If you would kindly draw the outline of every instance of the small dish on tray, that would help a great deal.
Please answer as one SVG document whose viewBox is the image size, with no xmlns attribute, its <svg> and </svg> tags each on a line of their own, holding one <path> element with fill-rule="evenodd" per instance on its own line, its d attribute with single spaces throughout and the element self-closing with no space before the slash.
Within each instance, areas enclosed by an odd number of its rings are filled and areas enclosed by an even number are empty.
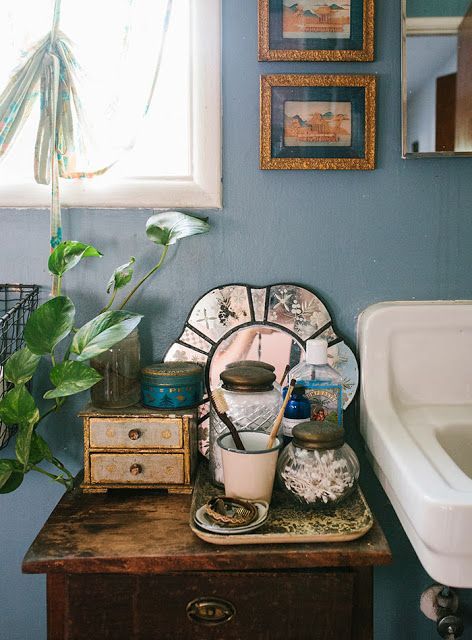
<svg viewBox="0 0 472 640">
<path fill-rule="evenodd" d="M 267 518 L 269 509 L 268 503 L 263 501 L 259 501 L 254 503 L 258 510 L 258 514 L 255 520 L 249 524 L 237 527 L 230 527 L 218 524 L 207 515 L 206 510 L 206 505 L 204 505 L 195 511 L 194 519 L 198 527 L 211 532 L 225 535 L 234 534 L 240 534 L 255 530 L 256 529 L 263 525 Z"/>
</svg>

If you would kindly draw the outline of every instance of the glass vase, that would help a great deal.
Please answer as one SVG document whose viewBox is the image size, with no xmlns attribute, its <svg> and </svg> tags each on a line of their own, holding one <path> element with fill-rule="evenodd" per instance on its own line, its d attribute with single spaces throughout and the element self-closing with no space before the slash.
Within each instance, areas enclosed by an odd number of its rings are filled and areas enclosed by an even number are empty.
<svg viewBox="0 0 472 640">
<path fill-rule="evenodd" d="M 92 367 L 103 376 L 102 380 L 93 386 L 91 390 L 91 400 L 93 405 L 100 408 L 116 409 L 131 406 L 139 402 L 141 394 L 140 381 L 140 345 L 138 329 L 135 329 L 125 338 L 106 351 L 90 361 Z"/>
</svg>

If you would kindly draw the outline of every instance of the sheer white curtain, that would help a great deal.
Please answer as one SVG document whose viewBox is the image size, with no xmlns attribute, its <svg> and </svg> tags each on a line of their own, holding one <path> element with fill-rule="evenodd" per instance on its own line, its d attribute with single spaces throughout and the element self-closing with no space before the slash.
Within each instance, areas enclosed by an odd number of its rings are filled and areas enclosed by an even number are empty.
<svg viewBox="0 0 472 640">
<path fill-rule="evenodd" d="M 59 177 L 72 179 L 89 178 L 103 173 L 118 160 L 125 150 L 132 148 L 140 124 L 150 104 L 159 69 L 172 4 L 171 0 L 35 0 L 5 0 L 0 27 L 0 160 L 7 152 L 14 153 L 15 141 L 33 109 L 40 109 L 40 116 L 36 144 L 32 151 L 32 168 L 37 182 L 51 185 L 51 248 L 62 240 L 59 187 Z"/>
</svg>

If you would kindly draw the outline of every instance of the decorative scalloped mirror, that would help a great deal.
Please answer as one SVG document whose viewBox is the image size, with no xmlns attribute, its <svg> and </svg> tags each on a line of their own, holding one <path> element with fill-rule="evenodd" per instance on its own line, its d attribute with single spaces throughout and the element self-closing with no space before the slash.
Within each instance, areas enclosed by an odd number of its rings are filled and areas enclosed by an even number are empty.
<svg viewBox="0 0 472 640">
<path fill-rule="evenodd" d="M 219 385 L 219 374 L 230 362 L 246 359 L 268 361 L 276 367 L 277 380 L 281 379 L 286 365 L 295 366 L 304 356 L 306 339 L 324 336 L 329 342 L 329 363 L 338 370 L 343 377 L 344 397 L 344 409 L 352 402 L 358 385 L 358 366 L 353 352 L 336 332 L 330 315 L 325 305 L 312 290 L 293 284 L 276 284 L 262 287 L 240 284 L 228 284 L 211 290 L 199 299 L 189 313 L 181 335 L 171 346 L 165 356 L 165 361 L 188 360 L 201 363 L 205 368 L 205 383 L 207 392 Z M 199 448 L 205 456 L 208 450 L 208 423 L 209 405 L 207 395 L 204 403 L 200 408 L 199 433 Z"/>
</svg>

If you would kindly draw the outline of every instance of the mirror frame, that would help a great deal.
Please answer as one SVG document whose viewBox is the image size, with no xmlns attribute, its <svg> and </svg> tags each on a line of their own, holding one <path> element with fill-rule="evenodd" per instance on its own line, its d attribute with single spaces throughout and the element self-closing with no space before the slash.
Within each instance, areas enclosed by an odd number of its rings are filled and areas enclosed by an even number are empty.
<svg viewBox="0 0 472 640">
<path fill-rule="evenodd" d="M 204 424 L 209 417 L 208 404 L 209 400 L 208 393 L 210 386 L 210 370 L 212 358 L 221 343 L 238 330 L 254 326 L 268 326 L 278 329 L 290 336 L 299 344 L 303 355 L 305 351 L 306 340 L 322 335 L 328 340 L 329 348 L 341 344 L 343 348 L 342 358 L 346 367 L 354 374 L 346 380 L 349 390 L 345 395 L 344 410 L 351 403 L 356 393 L 359 381 L 359 373 L 357 361 L 353 350 L 341 335 L 335 330 L 331 314 L 318 294 L 310 288 L 293 283 L 276 283 L 263 286 L 252 285 L 244 283 L 228 283 L 205 292 L 191 307 L 179 336 L 168 348 L 163 361 L 168 361 L 191 358 L 204 366 L 205 396 L 199 408 L 199 449 L 206 456 L 208 437 Z M 280 288 L 295 289 L 308 293 L 320 307 L 318 311 L 327 321 L 308 334 L 306 330 L 309 326 L 298 330 L 304 334 L 297 333 L 295 318 L 293 329 L 281 323 L 269 320 L 269 313 L 274 310 L 270 305 L 272 294 L 277 295 L 271 290 Z M 215 339 L 196 326 L 196 322 L 206 319 L 216 322 L 217 318 L 206 318 L 206 308 L 204 308 L 205 316 L 197 319 L 194 313 L 205 298 L 215 295 L 223 295 L 227 289 L 241 288 L 246 291 L 249 315 L 226 329 Z M 255 296 L 257 291 L 263 298 L 264 307 L 262 312 L 262 300 L 259 309 L 255 308 Z"/>
<path fill-rule="evenodd" d="M 435 152 L 409 152 L 407 146 L 408 121 L 407 112 L 408 86 L 407 88 L 407 55 L 406 51 L 407 33 L 407 0 L 402 0 L 401 17 L 401 77 L 402 121 L 402 159 L 408 159 L 437 158 L 464 157 L 472 157 L 472 150 L 467 152 L 443 151 Z M 431 28 L 420 28 L 415 35 L 440 35 L 433 25 Z M 441 34 L 448 35 L 448 31 L 442 31 Z"/>
</svg>

